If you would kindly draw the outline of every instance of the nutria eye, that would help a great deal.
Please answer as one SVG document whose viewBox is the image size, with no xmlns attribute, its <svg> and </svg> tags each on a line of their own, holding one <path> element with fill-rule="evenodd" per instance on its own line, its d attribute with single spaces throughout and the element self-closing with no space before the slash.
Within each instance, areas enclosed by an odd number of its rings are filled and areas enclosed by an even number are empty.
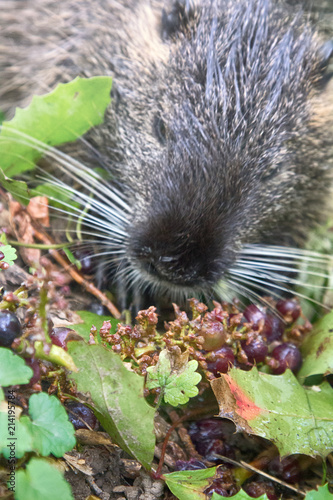
<svg viewBox="0 0 333 500">
<path fill-rule="evenodd" d="M 164 145 L 166 141 L 166 127 L 164 122 L 162 118 L 158 115 L 156 115 L 154 119 L 153 126 L 153 128 L 155 135 L 161 144 Z"/>
</svg>

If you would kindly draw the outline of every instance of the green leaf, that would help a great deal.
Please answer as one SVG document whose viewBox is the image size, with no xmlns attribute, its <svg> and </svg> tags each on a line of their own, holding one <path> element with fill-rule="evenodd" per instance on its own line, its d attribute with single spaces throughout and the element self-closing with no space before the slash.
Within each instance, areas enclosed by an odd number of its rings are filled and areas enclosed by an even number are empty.
<svg viewBox="0 0 333 500">
<path fill-rule="evenodd" d="M 0 385 L 4 387 L 11 386 L 9 385 L 25 384 L 29 382 L 33 374 L 33 370 L 25 364 L 24 360 L 20 356 L 16 355 L 9 349 L 0 347 Z"/>
<path fill-rule="evenodd" d="M 298 373 L 298 378 L 302 381 L 309 376 L 319 374 L 325 375 L 333 372 L 333 310 L 331 312 L 325 315 L 315 326 L 313 330 L 305 339 L 301 347 L 301 351 L 303 359 L 303 363 L 301 368 Z"/>
<path fill-rule="evenodd" d="M 163 477 L 172 493 L 180 500 L 204 500 L 207 498 L 203 491 L 210 485 L 215 474 L 217 467 L 190 471 L 179 471 L 168 474 L 164 474 Z"/>
<path fill-rule="evenodd" d="M 11 419 L 11 415 L 8 415 L 8 411 L 0 411 L 0 454 L 4 456 L 7 459 L 12 458 L 11 452 L 15 457 L 17 459 L 23 457 L 26 452 L 33 451 L 33 438 L 25 423 L 17 419 L 13 420 Z"/>
<path fill-rule="evenodd" d="M 45 460 L 32 458 L 28 464 L 25 470 L 19 470 L 16 475 L 15 495 L 14 493 L 15 500 L 73 500 L 73 498 L 69 484 L 65 480 L 61 472 Z M 8 484 L 9 488 L 11 487 L 10 481 Z"/>
<path fill-rule="evenodd" d="M 198 393 L 198 388 L 195 386 L 201 381 L 201 375 L 196 372 L 199 363 L 195 360 L 188 361 L 188 353 L 184 353 L 180 355 L 176 355 L 176 353 L 170 352 L 166 349 L 160 352 L 158 363 L 154 366 L 147 368 L 147 375 L 146 388 L 151 389 L 161 387 L 165 402 L 174 406 L 187 403 L 190 397 L 195 397 Z"/>
<path fill-rule="evenodd" d="M 72 199 L 73 195 L 71 191 L 66 189 L 65 187 L 61 187 L 46 183 L 41 184 L 31 191 L 31 196 L 46 196 L 49 201 L 49 205 L 59 210 L 65 210 L 66 212 L 70 211 L 74 211 L 80 207 L 80 204 L 76 202 Z"/>
<path fill-rule="evenodd" d="M 110 94 L 112 81 L 110 77 L 100 76 L 86 79 L 77 77 L 74 81 L 64 84 L 60 84 L 51 92 L 42 96 L 34 96 L 29 106 L 25 109 L 17 108 L 15 116 L 11 121 L 3 123 L 0 138 L 0 165 L 8 177 L 12 177 L 33 168 L 36 162 L 44 153 L 48 146 L 56 146 L 68 142 L 74 141 L 92 127 L 103 122 L 105 110 L 110 102 Z"/>
<path fill-rule="evenodd" d="M 97 328 L 98 332 L 102 326 L 104 321 L 110 321 L 112 326 L 110 333 L 115 333 L 117 325 L 120 321 L 116 319 L 109 316 L 102 316 L 86 311 L 76 311 L 83 321 L 83 323 L 71 325 L 71 328 L 75 330 L 78 334 L 82 336 L 84 340 L 88 341 L 89 339 L 90 331 L 92 326 L 95 326 Z"/>
<path fill-rule="evenodd" d="M 329 492 L 328 488 L 328 484 L 323 485 L 325 486 L 319 487 L 318 486 L 318 490 L 312 490 L 308 492 L 305 498 L 305 500 L 333 500 L 333 495 Z"/>
<path fill-rule="evenodd" d="M 1 168 L 0 168 L 0 184 L 4 189 L 12 194 L 15 198 L 19 202 L 24 205 L 27 205 L 30 199 L 33 195 L 31 190 L 30 190 L 25 182 L 21 181 L 13 180 L 7 177 Z M 0 136 L 0 147 L 1 145 L 1 134 Z M 1 146 L 0 148 L 0 155 L 1 153 Z M 0 167 L 1 167 L 1 160 L 0 162 Z"/>
<path fill-rule="evenodd" d="M 67 414 L 58 399 L 54 396 L 50 396 L 45 393 L 38 393 L 31 396 L 29 400 L 29 413 L 31 417 L 23 415 L 20 419 L 15 419 L 15 415 L 9 414 L 10 406 L 10 400 L 8 404 L 8 410 L 0 412 L 0 452 L 8 459 L 13 448 L 16 458 L 20 458 L 27 452 L 34 451 L 44 456 L 48 456 L 51 452 L 54 456 L 60 457 L 66 452 L 71 450 L 75 445 L 74 429 L 68 418 Z"/>
<path fill-rule="evenodd" d="M 14 262 L 17 258 L 16 251 L 17 250 L 10 245 L 0 246 L 0 250 L 4 255 L 4 259 L 3 257 L 2 262 L 5 262 L 9 264 L 10 266 L 14 264 Z"/>
<path fill-rule="evenodd" d="M 329 217 L 326 223 L 316 227 L 317 228 L 309 233 L 306 245 L 306 249 L 321 255 L 324 257 L 328 257 L 326 263 L 323 258 L 320 263 L 316 263 L 316 259 L 305 259 L 301 262 L 299 267 L 298 282 L 303 284 L 297 286 L 295 290 L 296 294 L 300 294 L 308 298 L 308 300 L 301 300 L 302 310 L 303 313 L 308 319 L 313 320 L 322 316 L 322 308 L 318 304 L 323 304 L 331 308 L 333 297 L 333 234 L 332 230 L 333 224 L 333 217 Z"/>
<path fill-rule="evenodd" d="M 300 454 L 325 457 L 333 450 L 333 390 L 327 382 L 315 387 L 302 387 L 290 370 L 279 376 L 270 375 L 259 372 L 255 367 L 248 372 L 233 368 L 227 373 L 212 381 L 211 385 L 220 407 L 220 416 L 233 419 L 238 429 L 248 433 L 258 435 L 272 441 L 279 449 L 281 455 Z"/>
<path fill-rule="evenodd" d="M 144 378 L 126 369 L 118 355 L 100 345 L 88 345 L 82 342 L 69 342 L 68 348 L 79 370 L 79 374 L 72 374 L 71 378 L 75 381 L 79 392 L 89 393 L 94 407 L 94 412 L 104 428 L 119 446 L 148 468 L 153 459 L 155 446 L 154 423 L 155 410 L 147 404 L 143 396 Z"/>
<path fill-rule="evenodd" d="M 29 400 L 29 413 L 32 420 L 25 416 L 21 417 L 20 421 L 27 427 L 33 438 L 33 448 L 43 456 L 47 456 L 51 453 L 57 457 L 61 457 L 66 452 L 71 450 L 76 444 L 73 425 L 69 422 L 67 414 L 60 402 L 55 396 L 50 396 L 45 393 L 38 393 L 31 396 Z"/>
</svg>

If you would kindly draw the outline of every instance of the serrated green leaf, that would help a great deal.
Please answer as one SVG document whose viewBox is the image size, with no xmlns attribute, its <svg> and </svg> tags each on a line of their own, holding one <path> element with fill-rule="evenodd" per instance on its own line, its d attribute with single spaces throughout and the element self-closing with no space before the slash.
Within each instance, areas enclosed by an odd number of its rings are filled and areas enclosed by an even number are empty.
<svg viewBox="0 0 333 500">
<path fill-rule="evenodd" d="M 164 474 L 163 477 L 172 493 L 180 500 L 207 500 L 204 491 L 210 485 L 215 474 L 217 467 L 190 471 L 179 471 L 168 474 Z"/>
<path fill-rule="evenodd" d="M 33 371 L 30 367 L 26 365 L 23 359 L 17 355 L 16 355 L 9 349 L 0 347 L 0 384 L 3 388 L 11 385 L 24 384 L 28 383 L 33 375 Z"/>
<path fill-rule="evenodd" d="M 212 388 L 219 404 L 221 417 L 232 418 L 238 429 L 248 433 L 258 435 L 272 441 L 279 449 L 281 456 L 295 454 L 302 454 L 326 457 L 333 449 L 333 389 L 326 382 L 317 387 L 302 387 L 290 370 L 279 376 L 270 375 L 259 372 L 255 367 L 248 372 L 232 367 L 229 372 L 211 382 Z"/>
<path fill-rule="evenodd" d="M 79 335 L 81 335 L 84 340 L 88 341 L 89 339 L 90 331 L 92 326 L 95 326 L 97 328 L 98 332 L 102 326 L 104 321 L 110 321 L 112 327 L 110 333 L 115 333 L 117 325 L 120 321 L 110 316 L 97 315 L 97 314 L 86 311 L 77 311 L 77 313 L 83 321 L 83 323 L 71 325 L 71 328 L 75 330 Z"/>
<path fill-rule="evenodd" d="M 188 361 L 188 356 L 186 355 L 181 363 L 177 363 L 177 367 L 173 361 L 174 354 L 165 349 L 160 352 L 158 364 L 147 369 L 147 375 L 146 388 L 151 389 L 161 387 L 165 402 L 175 406 L 188 403 L 190 397 L 195 397 L 198 393 L 198 388 L 195 386 L 201 381 L 201 375 L 196 372 L 199 363 L 195 360 Z"/>
<path fill-rule="evenodd" d="M 0 454 L 4 456 L 7 459 L 11 459 L 13 455 L 17 459 L 23 457 L 26 452 L 33 451 L 33 439 L 31 434 L 25 423 L 17 419 L 13 421 L 8 414 L 8 411 L 0 411 Z"/>
<path fill-rule="evenodd" d="M 16 249 L 10 245 L 5 245 L 0 247 L 0 251 L 4 254 L 4 259 L 3 257 L 2 261 L 8 263 L 10 266 L 14 264 L 14 262 L 17 258 L 16 251 Z"/>
<path fill-rule="evenodd" d="M 82 342 L 69 342 L 68 348 L 79 370 L 79 374 L 72 374 L 70 378 L 75 381 L 79 392 L 89 394 L 93 404 L 95 413 L 104 428 L 118 445 L 148 468 L 153 460 L 155 444 L 154 425 L 155 410 L 147 404 L 143 396 L 144 378 L 126 369 L 119 356 L 101 345 L 89 345 Z"/>
<path fill-rule="evenodd" d="M 58 470 L 45 460 L 32 458 L 28 464 L 25 470 L 19 470 L 16 474 L 14 493 L 15 500 L 73 500 L 70 487 L 63 477 L 60 471 Z M 10 481 L 8 484 L 9 488 L 11 487 Z"/>
<path fill-rule="evenodd" d="M 0 165 L 8 177 L 15 176 L 33 168 L 37 160 L 42 156 L 48 146 L 56 146 L 68 142 L 74 141 L 92 127 L 102 122 L 106 108 L 110 102 L 110 94 L 112 81 L 110 77 L 100 76 L 86 79 L 77 77 L 74 81 L 64 84 L 60 84 L 51 92 L 42 96 L 34 96 L 29 106 L 25 109 L 17 108 L 15 116 L 11 121 L 3 123 L 0 138 Z"/>
<path fill-rule="evenodd" d="M 318 487 L 318 490 L 313 490 L 309 491 L 306 495 L 305 500 L 333 500 L 333 495 L 329 492 L 328 488 L 328 484 L 323 485 L 325 486 Z"/>
<path fill-rule="evenodd" d="M 301 349 L 303 360 L 302 366 L 298 373 L 298 377 L 300 381 L 303 381 L 306 377 L 319 374 L 328 374 L 333 372 L 333 311 L 324 316 L 314 327 L 314 329 L 307 336 L 302 344 Z"/>
<path fill-rule="evenodd" d="M 33 448 L 44 456 L 48 456 L 51 452 L 55 457 L 60 457 L 66 452 L 71 450 L 76 444 L 73 425 L 69 422 L 67 413 L 59 401 L 55 396 L 50 396 L 45 393 L 38 393 L 31 396 L 29 400 L 29 413 L 31 420 L 26 416 L 21 417 L 20 421 L 26 426 L 33 438 Z"/>
</svg>

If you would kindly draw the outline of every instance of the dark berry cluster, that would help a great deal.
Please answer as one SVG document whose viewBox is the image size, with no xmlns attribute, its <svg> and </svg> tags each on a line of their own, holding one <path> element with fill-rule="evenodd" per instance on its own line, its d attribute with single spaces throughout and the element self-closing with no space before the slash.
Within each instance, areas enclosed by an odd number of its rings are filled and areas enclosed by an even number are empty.
<svg viewBox="0 0 333 500">
<path fill-rule="evenodd" d="M 175 466 L 176 471 L 204 469 L 214 464 L 219 466 L 210 486 L 204 491 L 209 499 L 214 492 L 222 496 L 229 497 L 236 494 L 240 487 L 240 477 L 233 465 L 227 464 L 219 455 L 236 460 L 238 453 L 249 453 L 249 449 L 254 443 L 244 435 L 235 435 L 235 426 L 230 420 L 218 418 L 207 418 L 190 423 L 188 430 L 189 435 L 199 455 L 188 460 L 177 460 Z M 313 460 L 309 457 L 298 455 L 288 456 L 281 459 L 276 450 L 273 446 L 259 461 L 257 457 L 253 463 L 260 470 L 266 470 L 270 475 L 290 484 L 295 484 L 300 482 L 304 470 L 313 465 Z M 250 497 L 256 498 L 264 494 L 271 500 L 277 500 L 281 493 L 273 482 L 260 478 L 255 474 L 250 474 L 241 480 L 242 487 Z"/>
<path fill-rule="evenodd" d="M 121 355 L 123 359 L 132 359 L 135 363 L 135 369 L 144 374 L 147 367 L 157 363 L 159 351 L 163 348 L 187 350 L 191 359 L 196 359 L 208 380 L 227 372 L 230 366 L 235 366 L 248 371 L 253 365 L 264 366 L 273 374 L 282 374 L 288 367 L 294 372 L 299 371 L 302 361 L 299 347 L 305 334 L 312 328 L 309 322 L 303 319 L 303 324 L 297 323 L 301 315 L 301 308 L 296 300 L 287 299 L 276 302 L 269 299 L 266 307 L 251 304 L 242 313 L 236 304 L 214 302 L 214 309 L 209 312 L 207 306 L 192 298 L 189 302 L 192 311 L 191 320 L 186 312 L 180 310 L 178 306 L 174 305 L 176 319 L 165 325 L 167 331 L 163 334 L 157 331 L 158 318 L 154 307 L 139 312 L 136 326 L 132 327 L 120 324 L 115 334 L 110 334 L 111 326 L 110 322 L 105 322 L 100 332 L 102 339 L 112 345 L 112 349 Z"/>
</svg>

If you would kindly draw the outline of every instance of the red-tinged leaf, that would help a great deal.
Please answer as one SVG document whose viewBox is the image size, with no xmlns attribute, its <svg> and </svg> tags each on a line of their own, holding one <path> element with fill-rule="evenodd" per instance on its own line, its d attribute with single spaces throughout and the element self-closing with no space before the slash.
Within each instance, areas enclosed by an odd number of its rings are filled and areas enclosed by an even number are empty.
<svg viewBox="0 0 333 500">
<path fill-rule="evenodd" d="M 210 382 L 220 407 L 220 416 L 234 421 L 239 431 L 244 431 L 248 433 L 258 435 L 274 442 L 279 449 L 282 456 L 295 453 L 326 457 L 333 449 L 333 390 L 327 382 L 315 387 L 302 387 L 290 370 L 279 376 L 270 375 L 260 372 L 255 368 L 247 372 L 233 367 L 229 372 Z"/>
<path fill-rule="evenodd" d="M 258 417 L 262 413 L 262 409 L 255 405 L 254 403 L 244 392 L 234 381 L 227 373 L 224 377 L 228 385 L 231 392 L 235 398 L 238 409 L 238 413 L 243 419 L 248 420 L 252 420 Z"/>
</svg>

